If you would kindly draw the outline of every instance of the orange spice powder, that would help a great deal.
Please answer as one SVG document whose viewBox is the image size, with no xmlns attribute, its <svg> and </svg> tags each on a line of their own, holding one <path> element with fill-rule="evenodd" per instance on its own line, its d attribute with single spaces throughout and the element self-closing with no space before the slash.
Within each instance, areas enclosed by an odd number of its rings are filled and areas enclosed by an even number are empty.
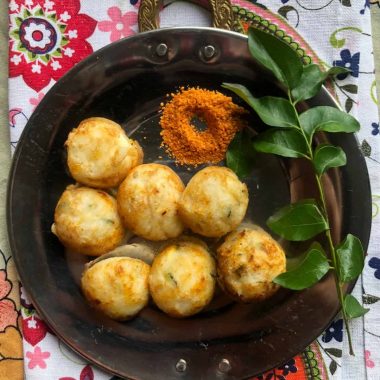
<svg viewBox="0 0 380 380">
<path fill-rule="evenodd" d="M 172 98 L 168 103 L 162 105 L 162 115 L 160 119 L 160 124 L 162 129 L 161 134 L 163 141 L 163 146 L 165 146 L 167 151 L 179 164 L 196 165 L 207 163 L 217 163 L 223 159 L 228 147 L 236 132 L 246 125 L 241 116 L 247 112 L 245 109 L 233 103 L 232 98 L 225 95 L 219 92 L 198 88 L 190 88 L 186 89 L 182 87 L 176 94 L 171 94 Z M 195 116 L 206 123 L 207 127 L 204 131 L 198 130 L 191 122 Z"/>
</svg>

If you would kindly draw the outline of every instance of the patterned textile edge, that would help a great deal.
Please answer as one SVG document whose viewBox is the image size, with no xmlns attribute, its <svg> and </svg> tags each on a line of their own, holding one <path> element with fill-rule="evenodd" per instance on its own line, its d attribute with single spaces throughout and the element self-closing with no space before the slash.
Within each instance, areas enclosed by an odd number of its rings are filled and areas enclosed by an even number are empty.
<svg viewBox="0 0 380 380">
<path fill-rule="evenodd" d="M 324 380 L 328 379 L 327 370 L 318 344 L 315 342 L 308 346 L 302 354 L 298 355 L 283 365 L 273 369 L 259 376 L 253 378 L 250 380 Z"/>
<path fill-rule="evenodd" d="M 322 62 L 314 51 L 309 45 L 287 22 L 284 18 L 272 12 L 257 5 L 253 5 L 244 0 L 234 0 L 233 10 L 236 16 L 236 31 L 243 33 L 246 33 L 250 25 L 264 29 L 274 34 L 288 44 L 295 50 L 296 50 L 303 60 L 306 65 L 312 62 L 322 64 Z M 246 7 L 247 2 L 250 9 Z"/>
<path fill-rule="evenodd" d="M 327 378 L 327 371 L 324 363 L 322 357 L 318 344 L 314 342 L 309 346 L 305 350 L 301 355 L 303 359 L 305 366 L 305 374 L 307 375 L 307 379 L 314 380 L 321 380 Z"/>
<path fill-rule="evenodd" d="M 310 64 L 312 61 L 312 57 L 308 55 L 299 43 L 295 41 L 295 40 L 276 24 L 244 8 L 237 6 L 233 6 L 233 10 L 236 16 L 235 30 L 242 33 L 247 34 L 249 26 L 253 26 L 259 29 L 262 29 L 276 36 L 282 40 L 290 45 L 299 55 L 302 59 L 304 64 Z"/>
</svg>

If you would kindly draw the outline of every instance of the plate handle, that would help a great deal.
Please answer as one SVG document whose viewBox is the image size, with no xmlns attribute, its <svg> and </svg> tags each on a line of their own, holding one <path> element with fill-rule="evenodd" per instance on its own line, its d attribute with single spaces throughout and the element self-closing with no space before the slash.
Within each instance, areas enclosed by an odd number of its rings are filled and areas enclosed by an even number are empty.
<svg viewBox="0 0 380 380">
<path fill-rule="evenodd" d="M 228 30 L 234 30 L 235 19 L 230 0 L 187 0 L 210 11 L 212 15 L 213 27 Z M 138 15 L 138 21 L 139 31 L 142 32 L 158 29 L 159 27 L 159 12 L 164 2 L 163 0 L 141 0 Z M 176 0 L 170 0 L 164 4 L 168 5 Z"/>
</svg>

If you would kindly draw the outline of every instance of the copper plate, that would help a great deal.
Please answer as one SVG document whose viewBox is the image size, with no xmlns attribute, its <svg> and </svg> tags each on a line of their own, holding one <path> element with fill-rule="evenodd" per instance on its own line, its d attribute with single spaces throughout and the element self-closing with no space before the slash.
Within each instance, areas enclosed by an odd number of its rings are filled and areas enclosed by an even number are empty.
<svg viewBox="0 0 380 380">
<path fill-rule="evenodd" d="M 20 277 L 36 308 L 52 329 L 64 342 L 87 359 L 114 374 L 135 379 L 243 379 L 282 364 L 301 351 L 322 332 L 339 310 L 332 274 L 312 288 L 301 292 L 281 291 L 269 302 L 249 305 L 236 304 L 219 292 L 207 310 L 191 318 L 180 320 L 169 318 L 151 304 L 133 321 L 123 323 L 115 322 L 92 310 L 85 301 L 78 285 L 78 272 L 83 264 L 66 257 L 63 248 L 50 231 L 55 205 L 65 186 L 73 182 L 66 171 L 64 144 L 70 130 L 86 117 L 104 116 L 122 124 L 128 134 L 139 141 L 145 152 L 145 162 L 160 162 L 172 166 L 186 182 L 193 172 L 174 165 L 160 148 L 159 125 L 159 103 L 179 85 L 194 85 L 222 91 L 221 82 L 244 83 L 256 96 L 281 94 L 281 89 L 268 72 L 253 61 L 247 50 L 247 38 L 237 33 L 206 28 L 173 28 L 144 33 L 119 41 L 98 51 L 72 69 L 47 94 L 30 119 L 15 152 L 8 188 L 8 221 L 9 239 Z M 317 137 L 341 146 L 347 154 L 348 165 L 338 170 L 331 170 L 325 180 L 329 208 L 333 221 L 333 231 L 336 241 L 349 232 L 357 235 L 367 248 L 371 222 L 371 199 L 367 167 L 353 134 L 332 134 Z M 281 160 L 269 155 L 257 155 L 254 170 L 246 182 L 250 191 L 250 203 L 247 219 L 264 227 L 266 219 L 278 208 L 292 201 L 317 194 L 311 168 L 301 160 Z M 325 89 L 304 107 L 313 104 L 337 106 Z M 297 254 L 305 248 L 304 243 L 285 246 L 289 254 Z M 265 128 L 253 113 L 249 123 L 256 131 Z M 210 45 L 214 48 L 213 57 L 205 57 L 203 48 Z M 156 47 L 162 43 L 168 47 L 164 55 L 156 54 Z"/>
</svg>

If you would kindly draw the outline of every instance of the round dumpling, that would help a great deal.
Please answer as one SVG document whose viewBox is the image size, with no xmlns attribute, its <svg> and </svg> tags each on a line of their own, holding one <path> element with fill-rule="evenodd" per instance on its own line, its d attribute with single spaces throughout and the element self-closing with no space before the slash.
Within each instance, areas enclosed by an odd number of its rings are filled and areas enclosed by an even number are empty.
<svg viewBox="0 0 380 380">
<path fill-rule="evenodd" d="M 211 166 L 201 170 L 191 178 L 182 196 L 179 205 L 179 212 L 184 224 L 194 232 L 207 237 L 220 237 L 233 230 L 241 223 L 244 218 L 248 204 L 248 192 L 247 188 L 229 168 Z"/>
<path fill-rule="evenodd" d="M 117 211 L 117 207 L 116 200 L 104 191 L 85 187 L 69 186 L 62 194 L 56 206 L 52 231 L 66 247 L 71 249 L 76 252 L 93 256 L 98 256 L 113 249 L 122 242 L 124 235 L 124 229 Z"/>
<path fill-rule="evenodd" d="M 149 298 L 148 277 L 149 279 L 150 266 L 141 260 L 127 257 L 115 257 L 99 261 L 84 272 L 81 281 L 82 290 L 87 300 L 96 308 L 100 310 L 111 318 L 118 320 L 126 320 L 136 315 L 148 302 Z"/>
<path fill-rule="evenodd" d="M 217 250 L 217 267 L 219 283 L 226 292 L 239 301 L 248 302 L 259 300 L 263 300 L 270 297 L 278 290 L 279 286 L 273 282 L 273 278 L 286 271 L 286 259 L 284 251 L 281 247 L 270 235 L 260 228 L 244 228 L 244 229 L 232 232 L 228 234 L 224 242 Z"/>
<path fill-rule="evenodd" d="M 149 240 L 158 241 L 176 237 L 182 233 L 184 227 L 178 215 L 178 201 L 184 189 L 184 186 L 181 180 L 173 170 L 166 166 L 152 163 L 140 165 L 131 170 L 127 177 L 120 186 L 117 194 L 118 210 L 123 222 L 125 226 L 137 235 Z"/>
<path fill-rule="evenodd" d="M 132 168 L 142 163 L 143 159 L 143 152 L 140 146 L 136 141 L 129 139 L 119 124 L 105 118 L 93 117 L 82 121 L 79 126 L 71 131 L 65 144 L 67 148 L 67 161 L 69 170 L 73 178 L 80 183 L 91 187 L 102 188 L 108 188 L 118 186 Z"/>
<path fill-rule="evenodd" d="M 211 300 L 213 296 L 215 288 L 215 265 L 214 260 L 208 251 L 206 245 L 202 242 L 195 239 L 182 240 L 167 246 L 158 254 L 153 262 L 149 279 L 149 286 L 152 298 L 158 307 L 163 311 L 173 317 L 184 317 L 192 315 L 202 310 Z"/>
</svg>

